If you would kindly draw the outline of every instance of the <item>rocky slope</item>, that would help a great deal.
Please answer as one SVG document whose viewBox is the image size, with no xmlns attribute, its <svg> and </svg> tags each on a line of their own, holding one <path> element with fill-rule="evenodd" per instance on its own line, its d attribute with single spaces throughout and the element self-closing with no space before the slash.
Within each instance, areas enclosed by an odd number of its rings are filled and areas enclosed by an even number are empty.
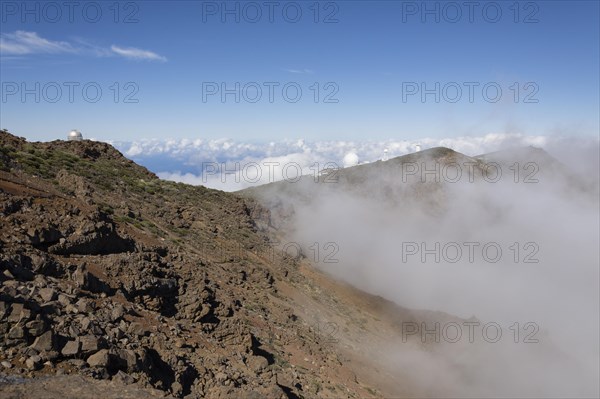
<svg viewBox="0 0 600 399">
<path fill-rule="evenodd" d="M 377 372 L 376 359 L 365 344 L 399 334 L 398 320 L 423 320 L 428 312 L 415 313 L 338 283 L 312 268 L 305 256 L 288 256 L 271 224 L 270 212 L 253 200 L 217 191 L 159 180 L 155 175 L 130 161 L 108 144 L 93 141 L 32 143 L 7 133 L 0 134 L 0 365 L 0 395 L 4 397 L 246 397 L 251 398 L 376 397 L 395 392 L 410 392 L 410 381 L 403 384 Z"/>
</svg>

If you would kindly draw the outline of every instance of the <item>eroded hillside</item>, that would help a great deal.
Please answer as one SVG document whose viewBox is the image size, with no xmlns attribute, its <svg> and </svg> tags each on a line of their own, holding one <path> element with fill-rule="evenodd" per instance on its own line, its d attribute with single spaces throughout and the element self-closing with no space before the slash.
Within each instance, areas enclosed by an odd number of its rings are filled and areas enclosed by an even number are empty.
<svg viewBox="0 0 600 399">
<path fill-rule="evenodd" d="M 0 139 L 0 359 L 1 365 L 0 391 L 3 397 L 146 397 L 150 395 L 182 397 L 375 397 L 391 392 L 410 392 L 410 382 L 402 385 L 372 368 L 376 362 L 366 343 L 398 334 L 398 319 L 416 320 L 417 314 L 333 281 L 312 268 L 305 256 L 288 256 L 274 230 L 269 227 L 270 213 L 252 200 L 223 192 L 164 181 L 128 160 L 110 145 L 93 141 L 32 143 L 2 132 Z"/>
</svg>

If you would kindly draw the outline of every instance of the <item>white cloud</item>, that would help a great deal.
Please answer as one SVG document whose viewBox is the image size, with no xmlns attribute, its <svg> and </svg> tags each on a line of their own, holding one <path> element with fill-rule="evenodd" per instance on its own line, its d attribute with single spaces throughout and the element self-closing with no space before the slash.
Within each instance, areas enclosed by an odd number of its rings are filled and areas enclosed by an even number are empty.
<svg viewBox="0 0 600 399">
<path fill-rule="evenodd" d="M 168 60 L 164 57 L 159 55 L 151 51 L 130 47 L 126 48 L 113 45 L 112 44 L 111 49 L 116 54 L 126 58 L 138 60 L 166 61 Z"/>
<path fill-rule="evenodd" d="M 18 30 L 13 33 L 4 33 L 0 34 L 0 53 L 5 61 L 11 56 L 17 55 L 21 56 L 25 55 L 40 54 L 71 54 L 86 55 L 96 57 L 118 56 L 129 59 L 153 61 L 168 61 L 165 57 L 148 50 L 131 47 L 125 47 L 113 45 L 109 48 L 98 46 L 81 39 L 75 40 L 75 44 L 65 41 L 54 41 L 41 37 L 35 32 L 31 32 Z"/>
<path fill-rule="evenodd" d="M 156 174 L 162 179 L 165 180 L 180 182 L 192 185 L 206 185 L 206 180 L 204 180 L 202 176 L 195 175 L 191 173 L 187 173 L 183 174 L 179 172 L 160 172 Z"/>
<path fill-rule="evenodd" d="M 4 33 L 0 34 L 0 52 L 4 54 L 21 55 L 39 53 L 76 53 L 77 49 L 73 47 L 70 43 L 62 41 L 52 41 L 41 37 L 35 32 L 30 32 L 18 30 L 13 33 Z"/>
<path fill-rule="evenodd" d="M 137 143 L 132 143 L 131 147 L 125 152 L 125 155 L 130 157 L 134 157 L 143 153 L 143 148 Z"/>
</svg>

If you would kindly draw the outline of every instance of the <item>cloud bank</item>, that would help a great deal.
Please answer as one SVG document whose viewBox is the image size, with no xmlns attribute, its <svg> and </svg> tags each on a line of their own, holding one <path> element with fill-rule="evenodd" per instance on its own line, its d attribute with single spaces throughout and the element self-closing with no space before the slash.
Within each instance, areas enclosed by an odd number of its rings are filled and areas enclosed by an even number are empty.
<svg viewBox="0 0 600 399">
<path fill-rule="evenodd" d="M 386 157 L 391 158 L 438 146 L 447 147 L 470 156 L 474 156 L 507 148 L 530 146 L 543 148 L 558 159 L 571 165 L 578 172 L 598 176 L 597 137 L 552 136 L 490 133 L 486 135 L 448 138 L 423 138 L 419 140 L 347 141 L 323 141 L 287 140 L 262 143 L 237 141 L 226 139 L 148 139 L 129 142 L 111 142 L 127 156 L 158 174 L 161 178 L 228 191 L 233 191 L 284 179 L 293 180 L 297 173 L 313 174 L 329 167 L 342 167 L 357 163 L 373 162 Z M 592 162 L 588 164 L 580 162 L 583 155 Z"/>
<path fill-rule="evenodd" d="M 568 154 L 579 154 L 579 159 L 566 159 L 566 168 L 555 169 L 552 162 L 539 161 L 539 182 L 527 185 L 509 173 L 499 182 L 461 180 L 455 183 L 442 183 L 441 187 L 418 181 L 412 185 L 403 183 L 398 172 L 386 174 L 380 169 L 363 174 L 361 179 L 340 181 L 339 185 L 291 184 L 285 188 L 265 187 L 263 193 L 266 203 L 293 205 L 294 211 L 283 218 L 289 241 L 298 242 L 310 259 L 316 244 L 323 250 L 336 246 L 318 259 L 317 267 L 336 278 L 405 307 L 440 312 L 407 343 L 399 337 L 390 337 L 374 356 L 385 364 L 384 372 L 415 384 L 419 397 L 578 397 L 598 397 L 600 292 L 598 243 L 600 239 L 598 191 L 585 189 L 578 180 L 598 182 L 597 175 L 570 174 L 571 165 L 597 165 L 598 144 L 587 154 L 575 140 L 553 143 L 549 138 L 544 145 L 553 146 Z M 461 321 L 447 330 L 447 314 L 476 321 L 471 342 L 469 329 Z M 506 151 L 509 168 L 514 163 L 516 151 Z M 535 159 L 530 152 L 522 151 L 526 156 L 519 162 Z M 335 262 L 325 261 L 326 255 L 332 255 Z"/>
</svg>

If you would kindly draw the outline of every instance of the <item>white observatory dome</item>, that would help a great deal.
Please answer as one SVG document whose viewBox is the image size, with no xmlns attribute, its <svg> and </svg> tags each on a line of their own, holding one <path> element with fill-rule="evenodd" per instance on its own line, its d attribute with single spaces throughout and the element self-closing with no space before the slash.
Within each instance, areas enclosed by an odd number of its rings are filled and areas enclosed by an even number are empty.
<svg viewBox="0 0 600 399">
<path fill-rule="evenodd" d="M 350 152 L 345 155 L 343 159 L 343 163 L 344 167 L 349 167 L 357 165 L 359 161 L 358 155 L 354 152 Z"/>
<path fill-rule="evenodd" d="M 72 141 L 79 141 L 83 140 L 83 137 L 80 131 L 73 129 L 75 130 L 70 131 L 68 135 L 67 140 Z"/>
</svg>

